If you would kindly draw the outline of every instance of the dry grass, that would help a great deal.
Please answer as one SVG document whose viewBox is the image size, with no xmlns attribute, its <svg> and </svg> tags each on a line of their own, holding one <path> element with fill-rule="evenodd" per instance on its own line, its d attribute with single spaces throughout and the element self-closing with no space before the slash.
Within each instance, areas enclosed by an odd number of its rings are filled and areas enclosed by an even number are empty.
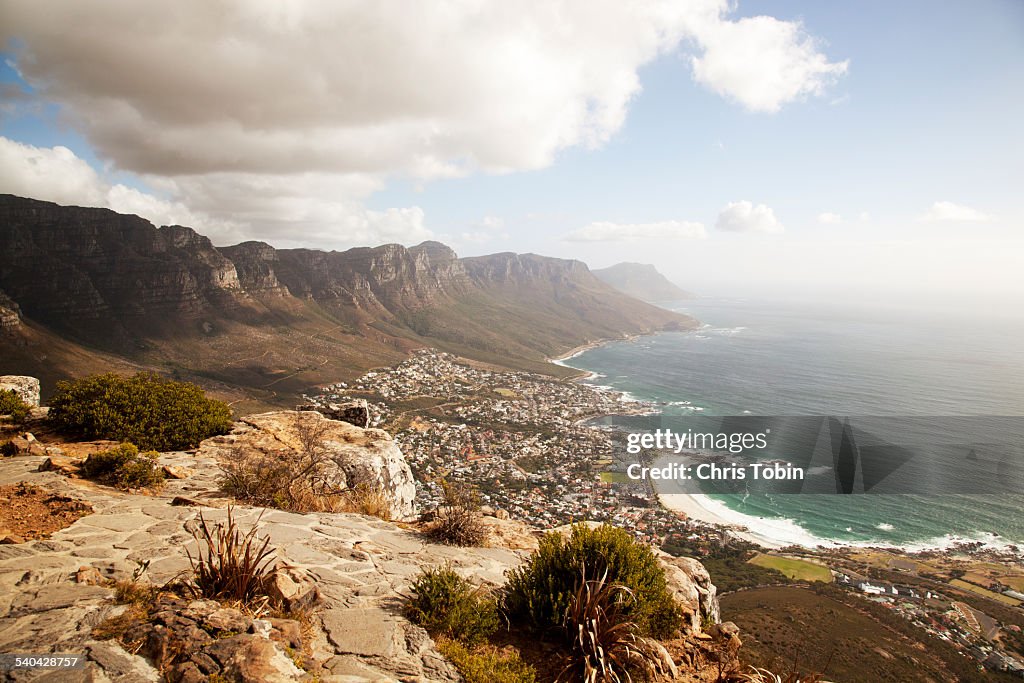
<svg viewBox="0 0 1024 683">
<path fill-rule="evenodd" d="M 135 653 L 142 643 L 134 643 L 126 641 L 126 633 L 133 628 L 148 619 L 148 611 L 145 605 L 133 603 L 120 615 L 107 619 L 92 628 L 92 636 L 98 640 L 119 640 L 127 650 Z"/>
<path fill-rule="evenodd" d="M 360 483 L 354 488 L 349 490 L 343 498 L 341 511 L 358 513 L 373 516 L 389 522 L 391 518 L 392 498 L 383 488 Z"/>
<path fill-rule="evenodd" d="M 428 529 L 429 536 L 434 540 L 443 544 L 461 546 L 483 546 L 488 536 L 487 526 L 483 525 L 478 493 L 468 487 L 442 480 L 441 484 L 445 503 L 436 511 L 436 517 Z"/>
</svg>

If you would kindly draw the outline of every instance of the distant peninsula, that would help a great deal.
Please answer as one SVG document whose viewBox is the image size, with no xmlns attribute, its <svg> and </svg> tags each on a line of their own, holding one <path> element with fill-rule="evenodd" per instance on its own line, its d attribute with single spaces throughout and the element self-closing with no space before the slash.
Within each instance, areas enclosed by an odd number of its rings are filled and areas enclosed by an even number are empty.
<svg viewBox="0 0 1024 683">
<path fill-rule="evenodd" d="M 652 265 L 624 262 L 602 269 L 596 269 L 591 271 L 598 279 L 627 295 L 647 302 L 660 302 L 695 298 L 694 294 L 682 289 L 670 281 Z"/>
</svg>

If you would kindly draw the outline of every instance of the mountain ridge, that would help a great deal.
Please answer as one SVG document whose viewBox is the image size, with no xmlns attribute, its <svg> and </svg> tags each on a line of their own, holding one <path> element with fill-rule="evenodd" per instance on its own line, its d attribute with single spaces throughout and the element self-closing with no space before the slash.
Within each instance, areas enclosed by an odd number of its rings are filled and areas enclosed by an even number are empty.
<svg viewBox="0 0 1024 683">
<path fill-rule="evenodd" d="M 142 218 L 98 208 L 72 207 L 0 194 L 0 291 L 22 324 L 5 326 L 0 347 L 20 348 L 20 366 L 3 369 L 24 374 L 36 369 L 22 364 L 46 356 L 56 337 L 79 346 L 79 354 L 95 352 L 165 372 L 261 390 L 269 400 L 322 381 L 351 377 L 371 367 L 399 362 L 411 349 L 432 346 L 484 362 L 551 374 L 567 372 L 544 359 L 583 343 L 631 334 L 694 327 L 695 320 L 633 299 L 601 282 L 583 262 L 509 252 L 461 259 L 447 246 L 433 240 L 411 247 L 394 244 L 337 251 L 281 249 L 254 240 L 220 248 L 194 229 L 178 225 L 157 227 Z M 80 374 L 71 360 L 50 373 Z"/>
</svg>

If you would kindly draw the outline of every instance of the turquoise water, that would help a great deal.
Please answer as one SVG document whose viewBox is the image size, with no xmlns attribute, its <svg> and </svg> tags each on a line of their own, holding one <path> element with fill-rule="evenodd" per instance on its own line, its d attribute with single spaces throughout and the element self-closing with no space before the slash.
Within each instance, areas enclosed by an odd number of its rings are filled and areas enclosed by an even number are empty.
<svg viewBox="0 0 1024 683">
<path fill-rule="evenodd" d="M 985 319 L 946 312 L 879 311 L 785 305 L 734 299 L 707 299 L 673 307 L 699 318 L 705 326 L 694 332 L 666 333 L 603 345 L 568 360 L 566 364 L 597 373 L 589 382 L 659 403 L 665 414 L 742 415 L 890 415 L 895 416 L 1024 415 L 1024 325 L 1019 321 Z M 753 494 L 745 496 L 714 495 L 752 530 L 807 544 L 828 541 L 920 547 L 944 547 L 957 540 L 977 540 L 989 544 L 1024 543 L 1024 495 L 980 496 L 859 495 L 855 496 Z"/>
</svg>

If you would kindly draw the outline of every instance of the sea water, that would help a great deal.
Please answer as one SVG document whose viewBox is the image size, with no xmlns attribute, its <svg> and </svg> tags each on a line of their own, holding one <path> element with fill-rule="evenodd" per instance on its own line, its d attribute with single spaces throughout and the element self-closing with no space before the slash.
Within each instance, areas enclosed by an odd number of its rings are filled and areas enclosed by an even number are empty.
<svg viewBox="0 0 1024 683">
<path fill-rule="evenodd" d="M 865 415 L 905 416 L 1024 415 L 1024 322 L 1012 318 L 946 311 L 779 303 L 723 298 L 680 303 L 670 307 L 699 319 L 703 325 L 695 331 L 661 333 L 595 347 L 565 362 L 569 365 L 595 373 L 588 383 L 615 389 L 637 399 L 656 402 L 667 415 Z M 1024 542 L 1024 492 L 1020 495 L 771 495 L 712 495 L 703 502 L 725 518 L 778 541 L 808 545 L 840 543 L 889 545 L 916 549 L 948 547 L 957 541 L 979 541 L 995 547 Z"/>
</svg>

